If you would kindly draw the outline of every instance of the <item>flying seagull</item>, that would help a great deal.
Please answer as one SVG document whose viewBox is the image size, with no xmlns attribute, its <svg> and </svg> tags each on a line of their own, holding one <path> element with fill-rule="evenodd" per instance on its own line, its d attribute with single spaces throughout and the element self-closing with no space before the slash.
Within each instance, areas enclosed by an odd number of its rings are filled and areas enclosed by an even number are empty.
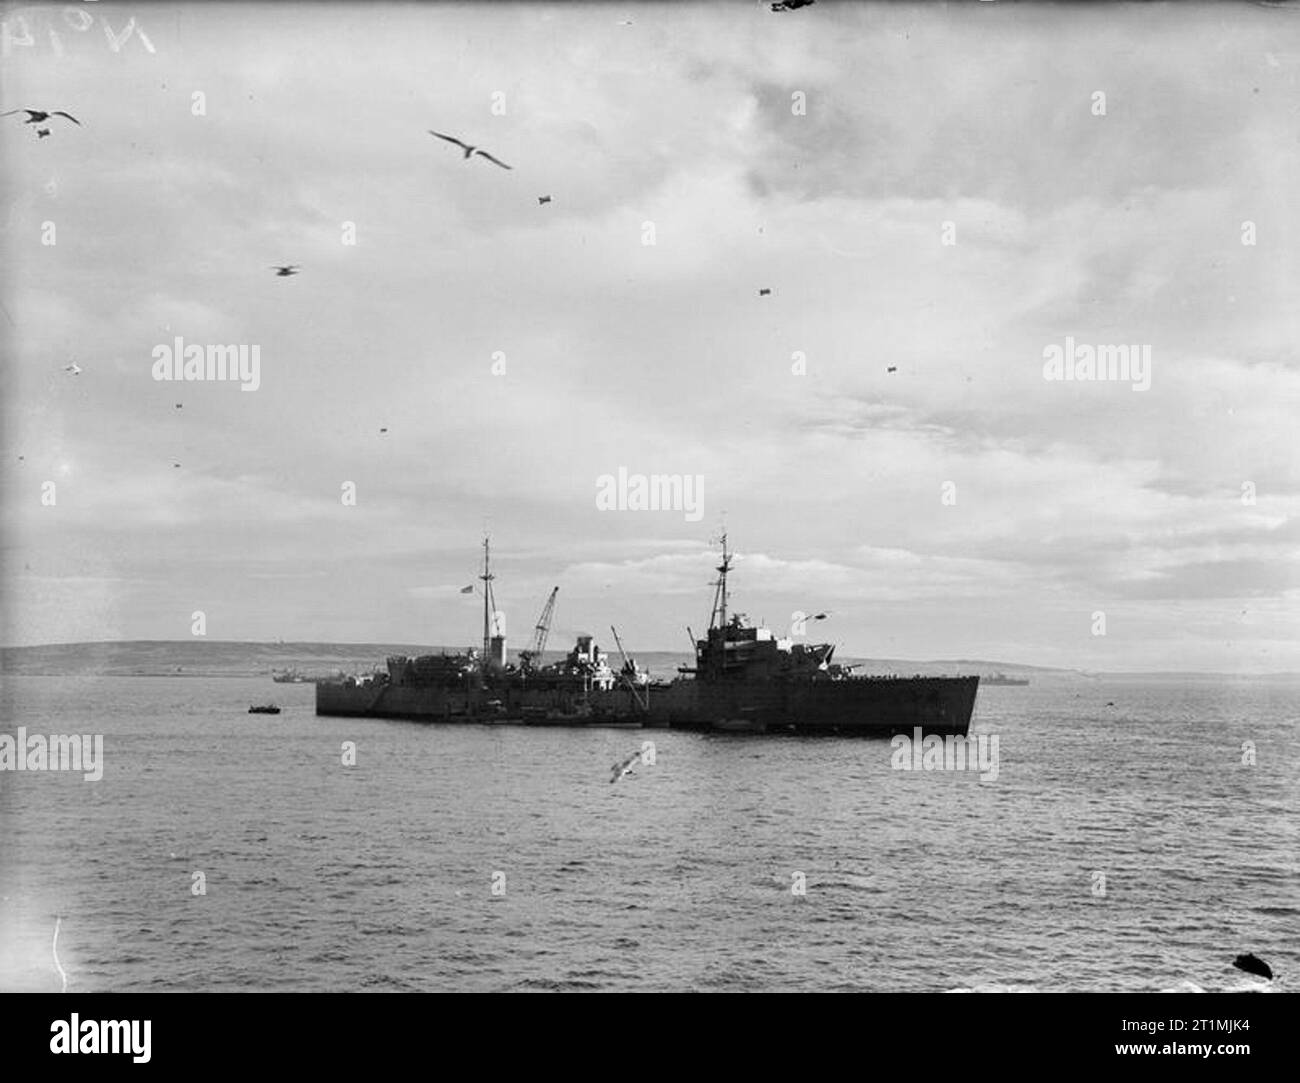
<svg viewBox="0 0 1300 1083">
<path fill-rule="evenodd" d="M 382 434 L 387 434 L 388 430 L 386 427 L 381 427 L 379 431 L 381 435 Z"/>
<path fill-rule="evenodd" d="M 768 296 L 772 293 L 770 288 L 760 288 L 758 292 L 760 296 Z"/>
<path fill-rule="evenodd" d="M 619 763 L 613 765 L 610 783 L 614 783 L 626 776 L 630 776 L 633 774 L 632 767 L 640 761 L 641 755 L 639 750 Z"/>
<path fill-rule="evenodd" d="M 503 168 L 508 170 L 513 168 L 485 151 L 465 143 L 458 139 L 432 130 L 428 130 L 431 135 L 459 146 L 464 150 L 464 159 L 468 159 L 475 154 L 481 156 Z"/>
<path fill-rule="evenodd" d="M 70 114 L 62 111 L 55 111 L 47 112 L 29 109 L 16 109 L 0 114 L 0 116 L 7 116 L 22 112 L 28 113 L 28 119 L 23 123 L 27 124 L 40 123 L 53 116 L 60 116 L 69 119 L 80 127 L 80 122 Z"/>
<path fill-rule="evenodd" d="M 1251 953 L 1237 955 L 1233 963 L 1234 967 L 1248 973 L 1260 976 L 1271 981 L 1274 975 L 1270 967 L 1264 962 Z"/>
<path fill-rule="evenodd" d="M 538 201 L 539 205 L 544 205 L 544 204 L 552 202 L 552 198 L 550 195 L 538 196 Z"/>
<path fill-rule="evenodd" d="M 183 408 L 183 404 L 181 403 L 176 403 L 175 405 L 175 409 L 181 409 Z"/>
<path fill-rule="evenodd" d="M 272 265 L 271 269 L 277 271 L 277 276 L 282 277 L 290 276 L 299 273 L 299 265 Z"/>
<path fill-rule="evenodd" d="M 886 369 L 888 373 L 895 373 L 897 370 L 897 366 L 890 366 Z"/>
<path fill-rule="evenodd" d="M 80 375 L 83 369 L 74 362 L 64 366 L 63 371 L 67 372 L 74 376 Z"/>
<path fill-rule="evenodd" d="M 36 131 L 38 139 L 42 139 L 47 137 L 51 134 L 50 129 L 46 128 L 41 128 Z"/>
</svg>

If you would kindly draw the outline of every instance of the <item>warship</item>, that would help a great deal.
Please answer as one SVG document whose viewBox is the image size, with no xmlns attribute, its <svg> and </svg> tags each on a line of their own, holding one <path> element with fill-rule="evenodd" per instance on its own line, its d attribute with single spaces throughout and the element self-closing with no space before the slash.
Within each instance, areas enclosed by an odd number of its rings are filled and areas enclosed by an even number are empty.
<svg viewBox="0 0 1300 1083">
<path fill-rule="evenodd" d="M 966 734 L 980 681 L 978 675 L 947 677 L 854 675 L 853 667 L 833 662 L 834 644 L 808 644 L 781 637 L 731 611 L 728 582 L 733 557 L 724 534 L 709 626 L 703 639 L 690 635 L 695 649 L 694 665 L 680 667 L 675 680 L 652 680 L 624 650 L 616 629 L 610 628 L 624 665 L 616 671 L 590 635 L 582 635 L 561 662 L 541 665 L 558 587 L 551 592 L 529 648 L 520 652 L 518 664 L 509 663 L 505 638 L 496 627 L 489 544 L 484 540 L 483 591 L 483 650 L 388 658 L 386 668 L 367 675 L 316 682 L 316 714 L 416 719 L 420 721 L 671 728 L 730 732 L 888 735 L 904 733 Z"/>
</svg>

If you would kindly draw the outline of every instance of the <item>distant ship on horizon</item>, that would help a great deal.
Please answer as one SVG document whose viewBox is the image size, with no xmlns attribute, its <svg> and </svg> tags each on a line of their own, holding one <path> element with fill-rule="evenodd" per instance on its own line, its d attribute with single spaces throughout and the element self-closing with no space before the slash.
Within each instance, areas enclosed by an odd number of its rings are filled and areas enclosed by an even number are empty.
<svg viewBox="0 0 1300 1083">
<path fill-rule="evenodd" d="M 1022 686 L 1030 684 L 1029 678 L 1021 678 L 1009 676 L 1001 672 L 990 675 L 986 675 L 981 678 L 984 684 L 989 685 L 999 685 Z"/>
<path fill-rule="evenodd" d="M 281 671 L 272 671 L 272 678 L 275 683 L 306 683 L 311 679 L 296 669 L 291 668 Z"/>
</svg>

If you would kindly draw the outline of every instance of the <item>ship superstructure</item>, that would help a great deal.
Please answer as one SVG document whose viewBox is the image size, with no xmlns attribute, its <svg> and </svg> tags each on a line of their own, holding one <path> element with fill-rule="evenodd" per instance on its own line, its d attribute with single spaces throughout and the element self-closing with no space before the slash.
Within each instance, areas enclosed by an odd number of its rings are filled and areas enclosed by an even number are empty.
<svg viewBox="0 0 1300 1083">
<path fill-rule="evenodd" d="M 676 681 L 649 688 L 648 724 L 681 728 L 760 732 L 881 733 L 910 732 L 919 725 L 924 732 L 964 734 L 969 728 L 979 677 L 893 677 L 853 676 L 851 667 L 833 663 L 834 644 L 808 644 L 775 635 L 769 628 L 751 625 L 743 614 L 731 611 L 728 580 L 733 557 L 724 534 L 710 624 L 704 637 L 696 641 L 695 666 L 686 668 Z"/>
<path fill-rule="evenodd" d="M 552 591 L 535 630 L 532 646 L 520 653 L 519 664 L 510 663 L 505 629 L 496 605 L 489 539 L 484 538 L 482 571 L 483 629 L 481 649 L 415 656 L 397 655 L 388 657 L 385 670 L 365 676 L 317 682 L 316 714 L 394 717 L 448 721 L 561 723 L 567 721 L 636 725 L 630 706 L 617 697 L 595 702 L 610 692 L 621 679 L 591 635 L 579 635 L 576 644 L 563 659 L 549 665 L 541 664 L 559 587 Z"/>
</svg>

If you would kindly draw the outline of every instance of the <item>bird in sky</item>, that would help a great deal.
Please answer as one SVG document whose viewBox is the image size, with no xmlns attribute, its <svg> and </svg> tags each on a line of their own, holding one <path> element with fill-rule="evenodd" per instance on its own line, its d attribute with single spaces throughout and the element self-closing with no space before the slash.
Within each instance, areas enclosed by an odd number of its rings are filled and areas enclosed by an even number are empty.
<svg viewBox="0 0 1300 1083">
<path fill-rule="evenodd" d="M 513 168 L 478 147 L 467 144 L 457 138 L 434 131 L 428 130 L 431 135 L 454 144 L 462 148 L 464 152 L 464 160 L 476 154 L 507 170 Z"/>
<path fill-rule="evenodd" d="M 181 403 L 176 403 L 175 405 L 175 409 L 181 409 L 183 408 L 183 404 Z"/>
<path fill-rule="evenodd" d="M 550 195 L 538 196 L 538 201 L 539 205 L 543 205 L 552 202 L 552 198 Z"/>
<path fill-rule="evenodd" d="M 897 366 L 890 366 L 886 369 L 888 373 L 893 373 L 897 371 Z"/>
<path fill-rule="evenodd" d="M 639 750 L 619 763 L 612 765 L 610 783 L 615 783 L 624 777 L 633 775 L 632 767 L 641 761 L 641 753 Z"/>
<path fill-rule="evenodd" d="M 389 430 L 385 427 L 381 427 L 379 430 L 380 434 L 387 434 Z"/>
<path fill-rule="evenodd" d="M 770 288 L 760 288 L 758 292 L 760 296 L 770 296 L 772 292 Z"/>
<path fill-rule="evenodd" d="M 67 112 L 61 111 L 54 111 L 48 112 L 21 108 L 8 111 L 0 115 L 7 116 L 24 112 L 28 114 L 28 119 L 23 123 L 28 124 L 41 123 L 53 116 L 62 116 L 81 127 L 81 122 Z"/>
<path fill-rule="evenodd" d="M 74 376 L 80 375 L 83 369 L 74 362 L 64 366 L 63 371 L 67 372 Z"/>
<path fill-rule="evenodd" d="M 299 265 L 272 265 L 271 268 L 277 272 L 277 276 L 282 277 L 290 276 L 299 273 Z"/>
<path fill-rule="evenodd" d="M 37 130 L 36 134 L 39 140 L 47 137 L 51 135 L 50 129 L 46 128 L 42 128 Z"/>
</svg>

